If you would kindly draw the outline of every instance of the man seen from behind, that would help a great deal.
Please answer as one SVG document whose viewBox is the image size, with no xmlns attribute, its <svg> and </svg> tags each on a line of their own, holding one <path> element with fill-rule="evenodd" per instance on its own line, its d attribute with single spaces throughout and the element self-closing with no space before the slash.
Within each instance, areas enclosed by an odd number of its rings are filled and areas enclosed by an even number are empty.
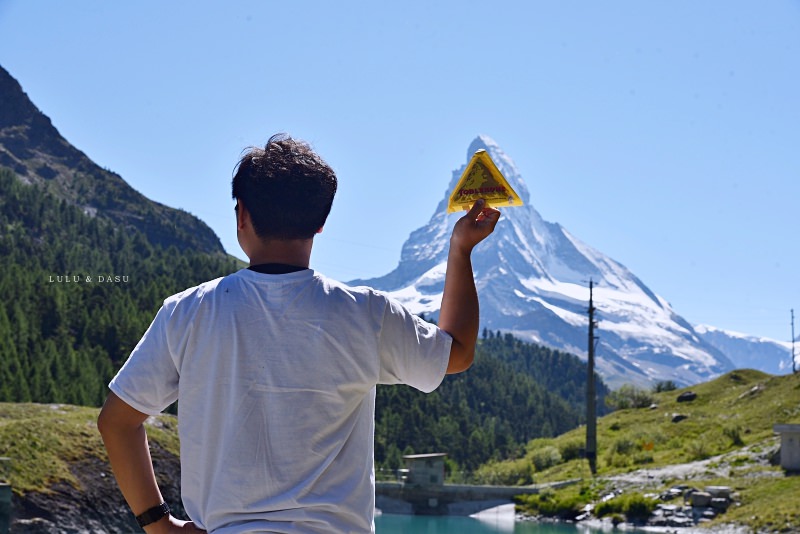
<svg viewBox="0 0 800 534">
<path fill-rule="evenodd" d="M 493 231 L 501 214 L 478 201 L 456 224 L 452 232 L 438 326 L 425 322 L 385 294 L 366 287 L 349 287 L 309 268 L 314 237 L 323 230 L 338 185 L 334 172 L 306 143 L 281 135 L 272 137 L 264 148 L 251 148 L 239 161 L 232 185 L 239 244 L 251 262 L 248 268 L 167 297 L 149 328 L 113 381 L 98 423 L 117 482 L 134 515 L 147 533 L 210 532 L 217 534 L 270 533 L 373 533 L 374 493 L 373 454 L 375 391 L 376 384 L 407 384 L 427 393 L 435 389 L 446 374 L 464 371 L 472 364 L 478 331 L 478 301 L 471 264 L 471 250 Z M 191 522 L 174 519 L 163 502 L 150 457 L 144 421 L 178 400 L 182 499 Z"/>
</svg>

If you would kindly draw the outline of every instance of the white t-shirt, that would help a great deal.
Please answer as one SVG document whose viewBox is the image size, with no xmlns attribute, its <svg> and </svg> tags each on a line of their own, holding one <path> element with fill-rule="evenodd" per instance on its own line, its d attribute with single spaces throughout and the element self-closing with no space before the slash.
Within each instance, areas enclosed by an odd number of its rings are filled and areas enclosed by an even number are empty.
<svg viewBox="0 0 800 534">
<path fill-rule="evenodd" d="M 363 287 L 351 288 L 309 270 L 281 275 L 265 275 L 246 269 L 190 289 L 166 299 L 153 322 L 109 387 L 124 401 L 141 412 L 154 416 L 178 399 L 183 503 L 190 518 L 200 527 L 219 534 L 262 532 L 283 533 L 373 532 L 374 494 L 373 454 L 375 385 L 405 383 L 425 392 L 434 391 L 445 375 L 452 339 L 447 333 L 415 316 L 382 293 Z"/>
</svg>

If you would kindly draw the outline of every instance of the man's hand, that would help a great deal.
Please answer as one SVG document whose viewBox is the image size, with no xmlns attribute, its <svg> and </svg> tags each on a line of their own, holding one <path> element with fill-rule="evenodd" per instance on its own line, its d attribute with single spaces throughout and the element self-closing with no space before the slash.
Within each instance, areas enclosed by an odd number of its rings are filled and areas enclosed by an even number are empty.
<svg viewBox="0 0 800 534">
<path fill-rule="evenodd" d="M 439 318 L 439 326 L 451 335 L 452 341 L 449 363 L 447 369 L 448 374 L 461 372 L 470 367 L 473 361 L 479 325 L 479 308 L 471 262 L 471 253 L 474 247 L 493 232 L 500 216 L 499 210 L 485 207 L 485 200 L 477 200 L 465 216 L 458 220 L 451 235 L 444 289 Z"/>
<path fill-rule="evenodd" d="M 207 531 L 197 528 L 192 521 L 182 521 L 175 518 L 170 515 L 166 518 L 149 525 L 144 529 L 147 534 L 205 534 Z"/>
<path fill-rule="evenodd" d="M 469 254 L 474 247 L 493 232 L 496 225 L 500 217 L 500 211 L 489 207 L 484 207 L 486 202 L 482 199 L 478 199 L 471 209 L 457 222 L 453 230 L 450 241 L 451 247 L 455 247 L 461 252 Z"/>
</svg>

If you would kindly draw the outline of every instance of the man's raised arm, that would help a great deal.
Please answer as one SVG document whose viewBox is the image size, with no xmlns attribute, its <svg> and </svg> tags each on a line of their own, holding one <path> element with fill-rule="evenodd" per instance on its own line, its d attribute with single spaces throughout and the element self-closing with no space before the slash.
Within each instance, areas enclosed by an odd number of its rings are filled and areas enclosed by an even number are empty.
<svg viewBox="0 0 800 534">
<path fill-rule="evenodd" d="M 479 307 L 471 261 L 471 253 L 474 247 L 492 233 L 500 217 L 499 210 L 486 207 L 484 200 L 478 200 L 464 217 L 458 220 L 451 235 L 445 283 L 439 318 L 439 327 L 451 335 L 453 339 L 447 371 L 448 374 L 459 373 L 469 368 L 473 361 L 479 326 Z"/>
</svg>

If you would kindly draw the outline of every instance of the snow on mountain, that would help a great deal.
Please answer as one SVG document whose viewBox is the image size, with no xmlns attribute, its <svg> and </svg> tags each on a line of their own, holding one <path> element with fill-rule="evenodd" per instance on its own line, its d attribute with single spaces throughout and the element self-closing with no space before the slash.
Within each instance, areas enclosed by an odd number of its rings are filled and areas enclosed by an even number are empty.
<svg viewBox="0 0 800 534">
<path fill-rule="evenodd" d="M 697 383 L 734 368 L 733 364 L 716 348 L 702 339 L 690 324 L 678 315 L 665 300 L 654 293 L 624 266 L 579 240 L 559 224 L 545 221 L 532 205 L 529 191 L 514 163 L 491 138 L 481 135 L 470 144 L 464 165 L 453 172 L 452 178 L 428 224 L 412 232 L 403 246 L 399 265 L 385 276 L 368 280 L 353 280 L 350 284 L 364 284 L 389 292 L 415 312 L 435 317 L 440 306 L 450 232 L 460 214 L 447 215 L 447 200 L 473 153 L 479 149 L 487 150 L 498 168 L 524 202 L 523 207 L 505 208 L 494 234 L 473 251 L 473 264 L 481 305 L 481 327 L 513 333 L 521 338 L 586 357 L 587 348 L 589 280 L 595 281 L 594 301 L 597 312 L 599 343 L 597 351 L 597 369 L 611 386 L 633 383 L 646 387 L 659 380 L 672 380 L 679 384 Z"/>
<path fill-rule="evenodd" d="M 695 325 L 695 330 L 701 338 L 728 356 L 737 368 L 749 368 L 756 369 L 773 374 L 784 374 L 792 372 L 792 343 L 784 342 L 720 329 L 706 325 Z M 797 353 L 800 348 L 800 344 L 796 344 L 795 358 L 800 365 L 800 357 Z"/>
</svg>

